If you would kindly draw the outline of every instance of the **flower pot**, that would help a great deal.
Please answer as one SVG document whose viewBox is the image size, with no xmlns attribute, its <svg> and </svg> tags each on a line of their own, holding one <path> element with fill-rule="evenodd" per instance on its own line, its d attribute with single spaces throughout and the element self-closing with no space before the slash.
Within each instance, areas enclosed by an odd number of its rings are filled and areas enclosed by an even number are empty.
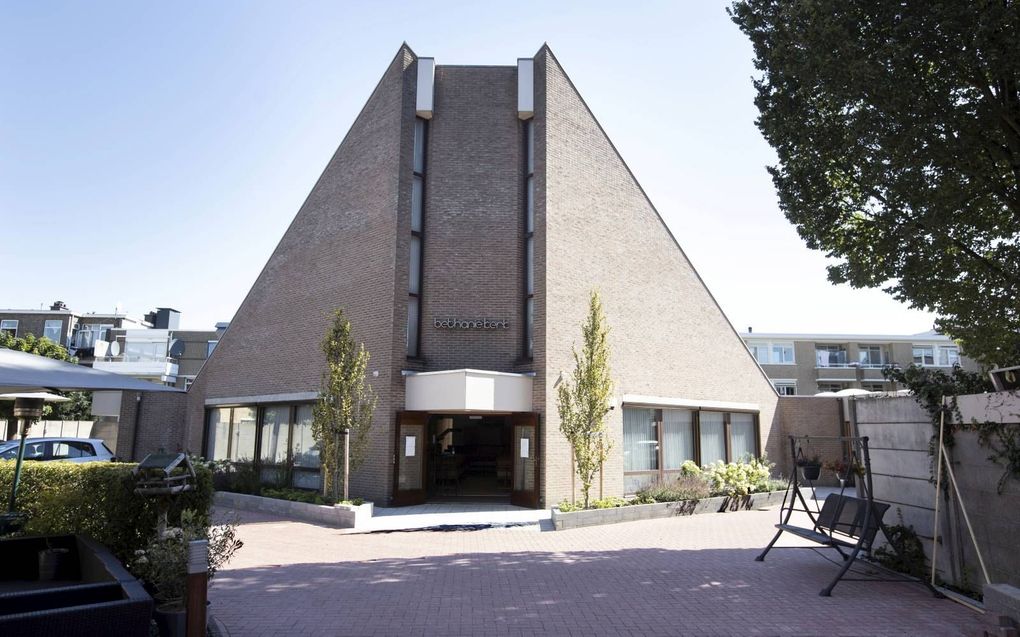
<svg viewBox="0 0 1020 637">
<path fill-rule="evenodd" d="M 814 465 L 808 464 L 806 465 L 801 465 L 800 468 L 802 478 L 807 481 L 815 481 L 819 479 L 821 470 L 821 464 L 816 464 Z"/>
<path fill-rule="evenodd" d="M 38 563 L 39 581 L 51 581 L 56 580 L 62 568 L 69 556 L 70 550 L 66 548 L 50 548 L 38 551 Z"/>
<path fill-rule="evenodd" d="M 158 607 L 154 610 L 154 617 L 161 637 L 185 637 L 186 633 L 186 611 L 177 604 Z"/>
</svg>

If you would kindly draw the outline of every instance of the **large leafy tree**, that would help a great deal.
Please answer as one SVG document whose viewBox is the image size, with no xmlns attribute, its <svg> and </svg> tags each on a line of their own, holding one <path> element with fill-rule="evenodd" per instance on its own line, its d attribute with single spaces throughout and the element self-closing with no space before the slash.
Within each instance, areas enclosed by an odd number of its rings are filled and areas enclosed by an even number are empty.
<svg viewBox="0 0 1020 637">
<path fill-rule="evenodd" d="M 755 53 L 758 126 L 777 153 L 779 164 L 769 169 L 778 192 L 780 207 L 809 246 L 839 260 L 828 268 L 830 281 L 860 287 L 881 287 L 898 299 L 938 314 L 937 328 L 961 341 L 968 354 L 988 364 L 1020 363 L 1020 111 L 1020 2 L 1009 0 L 966 2 L 891 2 L 883 0 L 741 0 L 729 10 L 734 21 L 751 40 Z"/>
<path fill-rule="evenodd" d="M 350 322 L 345 316 L 339 308 L 334 314 L 321 345 L 327 367 L 323 375 L 318 399 L 313 409 L 312 436 L 319 446 L 323 483 L 323 494 L 336 500 L 347 499 L 348 486 L 344 479 L 345 437 L 349 437 L 348 467 L 352 471 L 358 468 L 364 458 L 376 400 L 373 390 L 365 381 L 369 355 L 362 344 L 355 343 Z"/>
<path fill-rule="evenodd" d="M 581 484 L 584 507 L 590 507 L 590 492 L 595 476 L 601 469 L 612 446 L 605 434 L 605 421 L 610 408 L 610 399 L 613 385 L 610 377 L 608 336 L 609 331 L 599 295 L 593 290 L 590 298 L 588 315 L 582 327 L 583 344 L 580 352 L 573 350 L 575 365 L 570 380 L 563 380 L 557 387 L 557 405 L 560 418 L 560 430 L 573 449 L 575 471 Z"/>
</svg>

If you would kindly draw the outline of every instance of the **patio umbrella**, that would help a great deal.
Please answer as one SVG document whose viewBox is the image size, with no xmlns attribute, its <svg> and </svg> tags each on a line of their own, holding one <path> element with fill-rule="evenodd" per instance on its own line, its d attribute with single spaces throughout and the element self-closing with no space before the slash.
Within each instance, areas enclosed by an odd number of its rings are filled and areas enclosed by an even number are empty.
<svg viewBox="0 0 1020 637">
<path fill-rule="evenodd" d="M 123 375 L 104 371 L 24 352 L 7 349 L 0 349 L 0 394 L 34 392 L 58 390 L 118 391 L 122 390 L 143 391 L 183 391 L 178 389 L 164 386 Z"/>
<path fill-rule="evenodd" d="M 47 392 L 22 392 L 20 393 L 14 393 L 0 394 L 0 401 L 13 401 L 19 398 L 36 399 L 40 399 L 46 402 L 67 402 L 72 399 L 63 396 Z"/>
<path fill-rule="evenodd" d="M 14 417 L 21 420 L 20 442 L 7 514 L 0 515 L 0 532 L 12 529 L 23 523 L 24 517 L 16 512 L 15 506 L 28 428 L 31 422 L 41 417 L 44 399 L 40 397 L 26 397 L 25 394 L 58 390 L 121 391 L 183 391 L 130 377 L 56 360 L 33 354 L 7 349 L 0 349 L 0 393 L 7 394 L 13 393 L 22 395 L 15 398 Z"/>
</svg>

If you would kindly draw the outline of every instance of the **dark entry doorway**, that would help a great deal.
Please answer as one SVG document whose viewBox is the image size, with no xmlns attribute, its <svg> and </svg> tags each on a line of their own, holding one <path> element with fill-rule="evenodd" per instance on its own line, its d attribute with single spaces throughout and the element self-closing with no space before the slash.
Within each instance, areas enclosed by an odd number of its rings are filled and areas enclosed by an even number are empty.
<svg viewBox="0 0 1020 637">
<path fill-rule="evenodd" d="M 508 502 L 511 496 L 513 467 L 510 417 L 506 415 L 451 415 L 431 414 L 428 422 L 430 449 L 427 475 L 429 500 L 463 500 Z"/>
</svg>

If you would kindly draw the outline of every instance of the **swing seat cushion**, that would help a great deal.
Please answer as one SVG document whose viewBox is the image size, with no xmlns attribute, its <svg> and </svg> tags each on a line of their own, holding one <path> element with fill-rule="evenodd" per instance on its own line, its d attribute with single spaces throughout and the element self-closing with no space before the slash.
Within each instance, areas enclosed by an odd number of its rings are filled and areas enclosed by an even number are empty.
<svg viewBox="0 0 1020 637">
<path fill-rule="evenodd" d="M 817 517 L 816 528 L 811 529 L 788 524 L 777 524 L 776 527 L 782 530 L 826 546 L 834 546 L 855 547 L 858 543 L 832 536 L 835 532 L 860 541 L 862 547 L 870 547 L 879 528 L 885 513 L 889 509 L 889 504 L 873 502 L 872 515 L 865 529 L 865 523 L 868 501 L 860 498 L 836 494 L 830 494 L 826 499 Z"/>
<path fill-rule="evenodd" d="M 825 546 L 836 546 L 853 547 L 855 544 L 825 534 L 814 530 L 787 524 L 777 524 L 776 527 L 790 533 Z"/>
</svg>

